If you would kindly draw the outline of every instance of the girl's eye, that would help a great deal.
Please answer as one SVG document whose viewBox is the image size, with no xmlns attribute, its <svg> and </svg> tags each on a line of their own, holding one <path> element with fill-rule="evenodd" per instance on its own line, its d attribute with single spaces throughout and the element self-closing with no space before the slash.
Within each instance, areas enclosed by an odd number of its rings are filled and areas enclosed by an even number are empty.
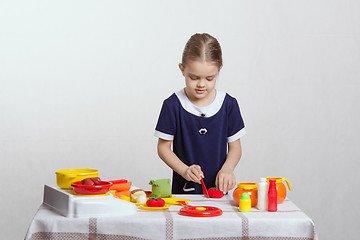
<svg viewBox="0 0 360 240">
<path fill-rule="evenodd" d="M 199 78 L 192 76 L 190 76 L 190 79 L 193 80 L 197 80 Z"/>
<path fill-rule="evenodd" d="M 210 81 L 214 80 L 214 77 L 208 77 L 207 80 Z"/>
</svg>

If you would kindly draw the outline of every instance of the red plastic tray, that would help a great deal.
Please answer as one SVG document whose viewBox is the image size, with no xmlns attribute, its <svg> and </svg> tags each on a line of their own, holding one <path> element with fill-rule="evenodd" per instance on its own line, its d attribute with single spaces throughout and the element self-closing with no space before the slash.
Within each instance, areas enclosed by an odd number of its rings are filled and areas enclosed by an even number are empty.
<svg viewBox="0 0 360 240">
<path fill-rule="evenodd" d="M 181 207 L 179 214 L 184 216 L 197 217 L 213 217 L 222 215 L 222 211 L 220 208 L 208 206 L 186 206 L 182 208 Z M 204 208 L 207 210 L 197 210 L 197 208 Z"/>
</svg>

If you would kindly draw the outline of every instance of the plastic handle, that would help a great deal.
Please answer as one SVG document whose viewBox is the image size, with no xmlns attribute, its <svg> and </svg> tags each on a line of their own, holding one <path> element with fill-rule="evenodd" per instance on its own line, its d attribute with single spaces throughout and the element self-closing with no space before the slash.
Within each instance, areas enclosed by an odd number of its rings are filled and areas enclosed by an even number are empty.
<svg viewBox="0 0 360 240">
<path fill-rule="evenodd" d="M 286 178 L 282 178 L 282 180 L 285 180 L 287 184 L 289 190 L 292 191 L 292 189 L 289 182 Z"/>
</svg>

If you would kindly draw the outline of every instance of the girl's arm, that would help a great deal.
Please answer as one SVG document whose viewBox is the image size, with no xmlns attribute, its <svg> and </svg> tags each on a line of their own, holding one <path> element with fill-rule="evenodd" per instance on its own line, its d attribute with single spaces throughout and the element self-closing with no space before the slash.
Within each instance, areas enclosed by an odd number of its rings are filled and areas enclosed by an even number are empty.
<svg viewBox="0 0 360 240">
<path fill-rule="evenodd" d="M 239 161 L 241 157 L 242 151 L 240 140 L 240 139 L 236 140 L 236 141 L 228 143 L 228 152 L 226 160 L 222 167 L 218 173 L 216 179 L 216 187 L 220 189 L 221 191 L 226 192 L 227 192 L 232 189 L 236 186 L 236 178 L 233 172 Z"/>
<path fill-rule="evenodd" d="M 171 149 L 171 147 L 172 141 L 166 140 L 159 138 L 157 147 L 159 156 L 167 165 L 181 176 L 188 181 L 192 181 L 195 182 L 200 183 L 200 178 L 204 176 L 200 166 L 198 165 L 194 165 L 188 166 L 181 161 L 175 154 Z"/>
</svg>

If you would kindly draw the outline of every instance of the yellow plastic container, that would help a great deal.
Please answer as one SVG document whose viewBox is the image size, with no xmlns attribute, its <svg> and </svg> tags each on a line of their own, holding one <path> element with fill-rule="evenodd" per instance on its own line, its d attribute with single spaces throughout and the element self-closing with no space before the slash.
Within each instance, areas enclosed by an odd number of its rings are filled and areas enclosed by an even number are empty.
<svg viewBox="0 0 360 240">
<path fill-rule="evenodd" d="M 56 171 L 57 180 L 57 184 L 60 188 L 65 189 L 72 189 L 71 183 L 73 182 L 80 181 L 86 178 L 93 177 L 98 177 L 99 171 L 94 169 L 84 168 L 82 169 L 68 169 L 60 170 Z"/>
<path fill-rule="evenodd" d="M 239 205 L 239 211 L 242 212 L 251 212 L 251 199 L 248 193 L 247 192 L 243 192 L 245 193 L 242 193 Z"/>
</svg>

